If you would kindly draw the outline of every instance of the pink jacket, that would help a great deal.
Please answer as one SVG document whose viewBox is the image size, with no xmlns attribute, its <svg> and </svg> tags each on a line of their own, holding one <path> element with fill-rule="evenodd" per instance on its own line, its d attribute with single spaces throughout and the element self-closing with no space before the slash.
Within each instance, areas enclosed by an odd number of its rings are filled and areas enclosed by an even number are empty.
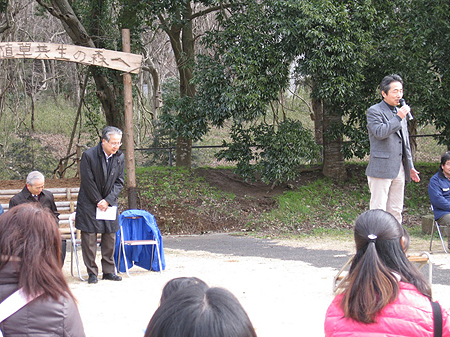
<svg viewBox="0 0 450 337">
<path fill-rule="evenodd" d="M 433 337 L 433 317 L 432 308 L 429 299 L 420 293 L 415 286 L 408 283 L 400 282 L 400 289 L 398 298 L 392 303 L 385 307 L 377 316 L 376 323 L 366 324 L 348 318 L 344 318 L 344 313 L 340 307 L 340 303 L 343 295 L 336 296 L 327 310 L 325 321 L 325 337 L 347 337 L 351 336 L 358 337 L 404 336 L 425 337 Z M 450 337 L 450 328 L 449 311 L 442 308 L 443 322 L 443 337 Z"/>
</svg>

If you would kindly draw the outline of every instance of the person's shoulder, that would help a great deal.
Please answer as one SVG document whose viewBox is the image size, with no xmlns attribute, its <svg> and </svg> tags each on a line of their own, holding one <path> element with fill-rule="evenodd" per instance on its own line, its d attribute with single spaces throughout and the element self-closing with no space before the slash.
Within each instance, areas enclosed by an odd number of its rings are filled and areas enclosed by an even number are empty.
<svg viewBox="0 0 450 337">
<path fill-rule="evenodd" d="M 11 197 L 10 201 L 15 202 L 21 201 L 20 200 L 25 198 L 25 192 L 23 188 L 21 191 Z"/>
<path fill-rule="evenodd" d="M 377 103 L 370 106 L 369 109 L 369 110 L 372 109 L 381 109 L 382 105 L 384 104 L 383 101 L 381 101 Z"/>
<path fill-rule="evenodd" d="M 84 153 L 90 153 L 98 151 L 98 145 L 96 145 L 94 146 L 89 148 L 84 151 Z"/>
<path fill-rule="evenodd" d="M 434 174 L 430 179 L 430 183 L 432 182 L 437 183 L 441 181 L 444 181 L 445 180 L 441 172 L 438 172 Z"/>
<path fill-rule="evenodd" d="M 124 160 L 124 156 L 125 157 L 123 152 L 119 150 L 113 155 L 115 156 L 121 160 Z"/>
<path fill-rule="evenodd" d="M 47 189 L 45 189 L 40 192 L 46 196 L 53 197 L 53 193 L 49 190 Z"/>
<path fill-rule="evenodd" d="M 11 197 L 10 201 L 15 201 L 20 198 L 20 193 L 22 192 L 20 192 L 16 194 Z"/>
<path fill-rule="evenodd" d="M 380 102 L 375 104 L 369 107 L 367 111 L 367 115 L 370 115 L 382 113 L 384 107 L 383 106 L 383 101 Z"/>
<path fill-rule="evenodd" d="M 399 284 L 400 293 L 402 293 L 408 297 L 414 296 L 412 297 L 417 297 L 426 301 L 429 301 L 429 299 L 418 290 L 416 286 L 410 283 L 401 281 Z"/>
</svg>

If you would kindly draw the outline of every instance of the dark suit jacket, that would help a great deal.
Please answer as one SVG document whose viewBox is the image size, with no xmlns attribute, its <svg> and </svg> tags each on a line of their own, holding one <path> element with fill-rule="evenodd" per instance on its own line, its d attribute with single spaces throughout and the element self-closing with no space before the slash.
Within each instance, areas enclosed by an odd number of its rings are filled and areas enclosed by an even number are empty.
<svg viewBox="0 0 450 337">
<path fill-rule="evenodd" d="M 104 198 L 110 205 L 118 206 L 118 197 L 124 185 L 124 155 L 120 150 L 110 158 L 110 168 L 107 172 L 105 155 L 100 142 L 98 145 L 85 151 L 82 156 L 80 163 L 81 184 L 77 202 L 76 219 L 75 223 L 76 228 L 86 232 L 95 233 L 107 233 L 116 232 L 119 228 L 118 215 L 115 220 L 96 220 L 96 213 L 97 203 Z"/>
<path fill-rule="evenodd" d="M 406 117 L 402 119 L 392 113 L 388 105 L 383 100 L 381 102 L 370 107 L 367 112 L 367 125 L 369 134 L 370 148 L 370 156 L 369 163 L 366 170 L 366 175 L 372 177 L 379 178 L 392 179 L 396 178 L 399 172 L 401 164 L 403 161 L 406 181 L 411 181 L 410 169 L 414 168 L 409 141 L 409 136 Z"/>
<path fill-rule="evenodd" d="M 39 201 L 34 198 L 26 186 L 22 190 L 22 191 L 17 194 L 10 199 L 9 204 L 9 209 L 20 204 L 32 202 L 39 202 L 42 206 L 51 210 L 54 215 L 58 224 L 59 214 L 60 214 L 57 210 L 56 204 L 55 203 L 53 194 L 50 191 L 43 189 L 39 196 Z"/>
</svg>

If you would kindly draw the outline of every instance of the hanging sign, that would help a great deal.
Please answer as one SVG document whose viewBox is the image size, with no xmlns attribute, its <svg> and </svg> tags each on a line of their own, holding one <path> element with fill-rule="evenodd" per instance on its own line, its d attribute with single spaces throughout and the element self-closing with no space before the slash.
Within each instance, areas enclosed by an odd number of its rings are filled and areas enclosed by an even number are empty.
<svg viewBox="0 0 450 337">
<path fill-rule="evenodd" d="M 139 73 L 141 67 L 142 55 L 102 49 L 85 47 L 73 45 L 60 44 L 36 42 L 2 42 L 0 45 L 0 59 L 17 59 L 24 58 L 50 60 L 65 61 L 74 62 L 89 65 L 104 67 L 122 71 L 129 73 Z"/>
</svg>

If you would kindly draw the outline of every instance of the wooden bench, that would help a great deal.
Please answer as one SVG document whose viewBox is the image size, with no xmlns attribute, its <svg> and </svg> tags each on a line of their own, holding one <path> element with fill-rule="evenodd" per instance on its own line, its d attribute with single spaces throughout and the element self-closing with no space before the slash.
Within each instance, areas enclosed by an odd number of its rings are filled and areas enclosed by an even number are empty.
<svg viewBox="0 0 450 337">
<path fill-rule="evenodd" d="M 427 252 L 423 252 L 418 255 L 408 255 L 408 260 L 416 264 L 419 269 L 420 269 L 426 265 L 428 265 L 429 271 L 428 276 L 428 280 L 431 286 L 432 282 L 432 263 L 430 254 Z M 333 292 L 337 292 L 336 291 L 340 283 L 344 280 L 348 273 L 349 268 L 353 259 L 352 255 L 338 272 L 333 279 Z"/>
</svg>

